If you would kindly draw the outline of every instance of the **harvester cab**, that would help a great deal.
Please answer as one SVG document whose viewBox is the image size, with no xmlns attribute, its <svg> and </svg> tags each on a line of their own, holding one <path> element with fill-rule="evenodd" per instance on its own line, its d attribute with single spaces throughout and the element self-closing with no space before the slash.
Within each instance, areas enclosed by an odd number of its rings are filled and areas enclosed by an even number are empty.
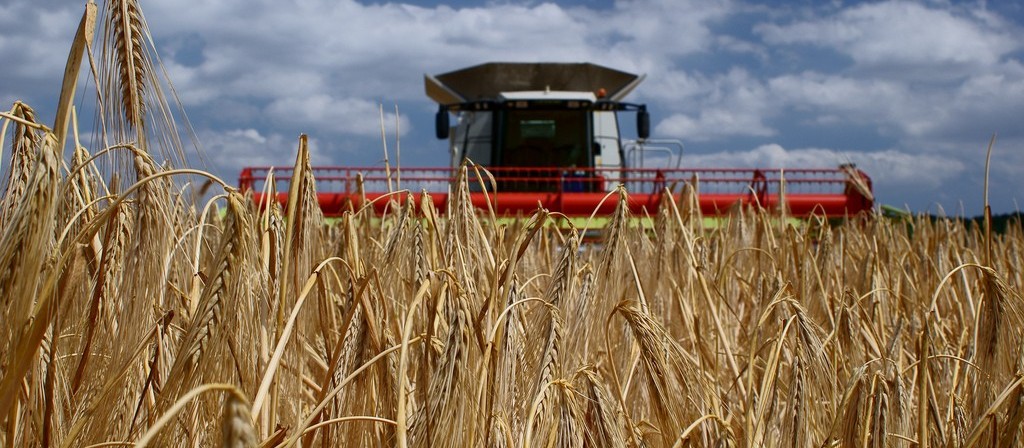
<svg viewBox="0 0 1024 448">
<path fill-rule="evenodd" d="M 426 95 L 438 104 L 435 126 L 436 137 L 449 140 L 448 166 L 423 168 L 402 167 L 398 175 L 383 167 L 314 167 L 320 205 L 325 215 L 336 216 L 371 205 L 377 213 L 385 213 L 396 194 L 427 195 L 439 210 L 445 211 L 450 185 L 466 160 L 485 168 L 496 183 L 492 192 L 488 181 L 470 179 L 471 199 L 475 206 L 502 215 L 531 214 L 538 206 L 573 217 L 612 213 L 617 201 L 605 201 L 607 194 L 622 184 L 629 193 L 628 208 L 635 214 L 654 213 L 667 194 L 678 200 L 684 185 L 690 185 L 695 206 L 705 215 L 725 214 L 738 206 L 785 211 L 794 218 L 816 214 L 832 217 L 850 216 L 873 209 L 871 179 L 851 164 L 833 168 L 793 169 L 753 168 L 682 168 L 683 144 L 677 140 L 650 139 L 650 116 L 645 105 L 623 101 L 645 77 L 587 63 L 487 63 L 434 76 L 424 75 Z M 257 201 L 268 200 L 260 194 L 272 168 L 251 166 L 241 172 L 240 187 L 252 190 Z M 274 169 L 278 202 L 286 203 L 290 169 Z M 620 117 L 635 117 L 635 138 L 623 138 Z"/>
<path fill-rule="evenodd" d="M 448 139 L 452 166 L 457 167 L 466 160 L 488 167 L 499 181 L 499 191 L 536 191 L 597 192 L 615 188 L 616 184 L 607 181 L 601 174 L 622 169 L 627 158 L 626 152 L 643 150 L 639 144 L 649 137 L 650 119 L 645 105 L 622 102 L 623 98 L 642 81 L 644 77 L 591 64 L 544 63 L 488 63 L 436 76 L 425 75 L 426 94 L 439 104 L 436 120 L 436 134 L 439 139 Z M 635 111 L 637 140 L 624 145 L 620 133 L 619 112 Z M 457 114 L 457 125 L 450 126 L 449 113 Z M 561 185 L 552 180 L 565 177 Z M 681 153 L 682 143 L 673 145 Z"/>
</svg>

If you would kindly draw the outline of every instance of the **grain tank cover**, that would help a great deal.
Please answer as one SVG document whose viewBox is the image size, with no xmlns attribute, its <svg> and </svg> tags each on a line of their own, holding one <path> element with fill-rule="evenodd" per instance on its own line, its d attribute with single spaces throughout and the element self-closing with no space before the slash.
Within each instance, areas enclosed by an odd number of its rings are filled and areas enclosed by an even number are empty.
<svg viewBox="0 0 1024 448">
<path fill-rule="evenodd" d="M 439 104 L 446 105 L 474 101 L 497 99 L 502 92 L 530 91 L 545 91 L 543 90 L 594 92 L 604 88 L 607 100 L 618 101 L 631 91 L 643 80 L 642 76 L 624 72 L 589 63 L 487 63 L 435 76 L 425 75 L 425 86 L 427 95 Z"/>
</svg>

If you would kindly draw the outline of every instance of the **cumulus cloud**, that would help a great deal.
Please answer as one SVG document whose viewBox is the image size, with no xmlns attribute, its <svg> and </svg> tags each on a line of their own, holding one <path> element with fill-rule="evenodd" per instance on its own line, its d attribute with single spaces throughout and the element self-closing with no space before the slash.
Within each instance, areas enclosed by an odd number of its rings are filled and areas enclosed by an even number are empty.
<svg viewBox="0 0 1024 448">
<path fill-rule="evenodd" d="M 305 97 L 291 97 L 274 100 L 266 110 L 276 119 L 310 128 L 321 129 L 332 128 L 341 133 L 367 137 L 380 136 L 382 124 L 388 136 L 395 135 L 396 130 L 403 134 L 408 133 L 412 126 L 406 116 L 398 115 L 396 125 L 396 113 L 386 107 L 382 115 L 381 105 L 366 100 L 355 98 L 336 99 L 324 94 Z"/>
<path fill-rule="evenodd" d="M 728 1 L 689 0 L 685 1 L 647 0 L 637 3 L 616 3 L 613 11 L 598 12 L 584 7 L 566 7 L 553 3 L 503 2 L 480 7 L 452 8 L 444 5 L 428 8 L 399 3 L 365 4 L 349 0 L 318 0 L 296 3 L 238 1 L 201 2 L 189 7 L 189 14 L 181 14 L 180 1 L 154 0 L 145 5 L 150 17 L 175 17 L 175 21 L 150 21 L 155 35 L 172 42 L 163 46 L 173 53 L 187 37 L 197 35 L 203 39 L 202 58 L 187 85 L 239 80 L 223 88 L 220 95 L 260 95 L 260 87 L 251 80 L 262 79 L 279 88 L 292 74 L 268 79 L 276 72 L 318 73 L 322 79 L 293 81 L 292 85 L 309 85 L 321 91 L 329 87 L 335 95 L 389 96 L 395 100 L 423 98 L 420 76 L 425 72 L 440 72 L 491 60 L 514 61 L 587 61 L 610 64 L 625 70 L 654 71 L 671 65 L 671 58 L 708 50 L 714 38 L 708 25 L 729 15 L 735 7 Z"/>
<path fill-rule="evenodd" d="M 680 138 L 700 142 L 719 138 L 741 136 L 754 136 L 761 137 L 773 135 L 777 132 L 761 123 L 759 115 L 725 108 L 714 109 L 701 111 L 695 118 L 681 113 L 674 114 L 659 122 L 655 129 L 658 136 Z"/>
<path fill-rule="evenodd" d="M 588 24 L 554 4 L 526 5 L 504 4 L 485 7 L 453 9 L 445 6 L 426 8 L 399 3 L 363 4 L 352 1 L 331 1 L 319 0 L 299 3 L 231 1 L 204 3 L 187 15 L 181 16 L 179 1 L 156 0 L 148 7 L 159 15 L 176 17 L 175 21 L 152 26 L 169 37 L 198 32 L 206 41 L 203 63 L 198 67 L 196 81 L 238 79 L 221 94 L 269 94 L 259 81 L 279 89 L 289 84 L 294 88 L 316 91 L 330 90 L 337 95 L 388 96 L 395 100 L 423 98 L 421 76 L 424 71 L 446 70 L 491 59 L 497 55 L 506 60 L 538 60 L 592 59 L 591 49 L 585 41 Z M 242 19 L 220 20 L 216 17 L 237 17 L 242 12 Z"/>
<path fill-rule="evenodd" d="M 832 122 L 872 125 L 884 133 L 895 133 L 905 138 L 920 141 L 937 141 L 947 139 L 977 138 L 978 133 L 1004 132 L 1016 136 L 1024 132 L 1015 122 L 1017 117 L 1024 116 L 1024 75 L 1005 71 L 973 74 L 951 88 L 929 88 L 910 83 L 874 78 L 856 78 L 850 75 L 809 72 L 779 76 L 768 81 L 768 89 L 779 105 L 824 115 Z"/>
<path fill-rule="evenodd" d="M 236 170 L 242 166 L 290 166 L 294 164 L 294 157 L 295 151 L 298 146 L 298 139 L 276 134 L 265 135 L 258 130 L 251 128 L 231 129 L 219 132 L 205 131 L 199 134 L 209 160 L 215 168 L 232 167 Z M 312 152 L 319 146 L 314 143 L 310 145 Z"/>
<path fill-rule="evenodd" d="M 768 80 L 768 87 L 779 105 L 802 111 L 825 115 L 820 124 L 869 124 L 885 132 L 895 128 L 908 135 L 916 136 L 927 134 L 938 121 L 936 115 L 947 112 L 934 106 L 944 101 L 938 96 L 948 96 L 945 90 L 934 95 L 921 95 L 905 84 L 889 80 L 854 78 L 844 75 L 831 75 L 813 72 L 805 72 L 798 74 L 784 75 Z"/>
<path fill-rule="evenodd" d="M 834 109 L 860 112 L 877 109 L 889 102 L 897 102 L 907 96 L 904 85 L 895 82 L 875 79 L 856 79 L 840 75 L 829 75 L 813 72 L 804 72 L 799 74 L 783 75 L 769 80 L 769 86 L 772 91 L 787 103 L 795 106 Z"/>
<path fill-rule="evenodd" d="M 940 150 L 950 155 L 985 134 L 1001 132 L 1016 136 L 1024 131 L 1009 118 L 1024 115 L 1024 76 L 1019 59 L 1014 57 L 1024 46 L 1018 37 L 1021 25 L 1007 21 L 978 5 L 946 5 L 939 3 L 889 1 L 859 4 L 780 23 L 763 23 L 754 29 L 772 47 L 799 51 L 799 46 L 821 47 L 850 58 L 852 65 L 833 64 L 827 68 L 779 75 L 767 81 L 768 88 L 780 106 L 817 115 L 816 123 L 827 126 L 857 125 L 873 127 L 879 134 L 898 139 L 909 152 Z"/>
<path fill-rule="evenodd" d="M 1021 48 L 1020 41 L 1009 27 L 951 8 L 932 8 L 920 3 L 901 1 L 863 3 L 844 9 L 833 16 L 823 19 L 803 20 L 784 25 L 764 24 L 755 29 L 770 44 L 804 44 L 827 47 L 849 56 L 859 65 L 889 71 L 899 66 L 900 70 L 934 68 L 954 69 L 961 71 L 998 64 L 1006 54 Z"/>
<path fill-rule="evenodd" d="M 681 84 L 684 97 L 689 96 L 688 110 L 677 112 L 660 121 L 655 128 L 657 135 L 701 141 L 737 136 L 772 136 L 776 132 L 762 121 L 770 115 L 772 105 L 765 87 L 744 70 L 734 69 L 723 75 L 710 79 L 701 78 L 696 79 L 680 74 L 670 77 L 669 83 Z"/>
<path fill-rule="evenodd" d="M 67 49 L 84 9 L 81 5 L 74 9 L 55 7 L 43 7 L 32 2 L 13 2 L 0 6 L 0 44 L 0 61 L 4 62 L 3 76 L 28 77 L 58 70 L 62 72 L 67 56 Z M 50 57 L 47 52 L 63 47 L 61 57 Z"/>
</svg>

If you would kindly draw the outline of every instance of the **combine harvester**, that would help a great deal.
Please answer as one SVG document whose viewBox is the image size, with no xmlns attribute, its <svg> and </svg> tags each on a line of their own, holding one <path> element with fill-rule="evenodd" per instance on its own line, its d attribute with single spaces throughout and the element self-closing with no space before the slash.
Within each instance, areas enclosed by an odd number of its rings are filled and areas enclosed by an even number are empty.
<svg viewBox="0 0 1024 448">
<path fill-rule="evenodd" d="M 813 214 L 836 218 L 871 211 L 873 202 L 870 177 L 850 164 L 834 169 L 776 169 L 682 168 L 682 143 L 676 140 L 649 140 L 650 119 L 646 106 L 622 101 L 644 77 L 595 65 L 575 63 L 489 63 L 435 76 L 425 75 L 426 94 L 439 104 L 435 125 L 438 139 L 449 139 L 450 157 L 448 168 L 403 168 L 388 175 L 384 167 L 314 167 L 320 206 L 326 216 L 338 216 L 371 203 L 378 215 L 386 212 L 389 192 L 407 188 L 418 202 L 421 192 L 428 192 L 437 210 L 445 210 L 451 183 L 466 159 L 486 168 L 496 182 L 496 191 L 483 191 L 476 172 L 469 170 L 472 203 L 480 209 L 492 207 L 497 216 L 532 215 L 540 206 L 573 218 L 614 212 L 616 200 L 601 201 L 621 184 L 627 188 L 629 210 L 636 215 L 654 214 L 666 193 L 678 198 L 685 183 L 694 188 L 702 215 L 721 215 L 742 206 L 778 211 L 782 201 L 790 217 L 806 217 Z M 240 188 L 253 190 L 257 204 L 265 200 L 262 191 L 271 167 L 247 167 L 240 173 Z M 622 139 L 619 117 L 623 111 L 635 114 L 637 140 Z M 291 168 L 273 168 L 279 187 L 289 180 Z M 278 193 L 276 199 L 285 206 L 287 193 Z M 457 116 L 455 127 L 450 125 L 450 113 Z"/>
</svg>

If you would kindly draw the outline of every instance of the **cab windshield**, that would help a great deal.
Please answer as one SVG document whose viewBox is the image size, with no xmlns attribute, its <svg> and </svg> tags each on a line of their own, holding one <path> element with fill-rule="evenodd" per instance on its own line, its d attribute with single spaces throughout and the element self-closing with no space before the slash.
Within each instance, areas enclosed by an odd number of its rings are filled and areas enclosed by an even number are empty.
<svg viewBox="0 0 1024 448">
<path fill-rule="evenodd" d="M 591 112 L 587 110 L 522 110 L 510 109 L 505 111 L 502 142 L 499 156 L 500 166 L 511 167 L 592 167 L 590 153 L 590 132 L 588 126 L 588 117 Z"/>
</svg>

